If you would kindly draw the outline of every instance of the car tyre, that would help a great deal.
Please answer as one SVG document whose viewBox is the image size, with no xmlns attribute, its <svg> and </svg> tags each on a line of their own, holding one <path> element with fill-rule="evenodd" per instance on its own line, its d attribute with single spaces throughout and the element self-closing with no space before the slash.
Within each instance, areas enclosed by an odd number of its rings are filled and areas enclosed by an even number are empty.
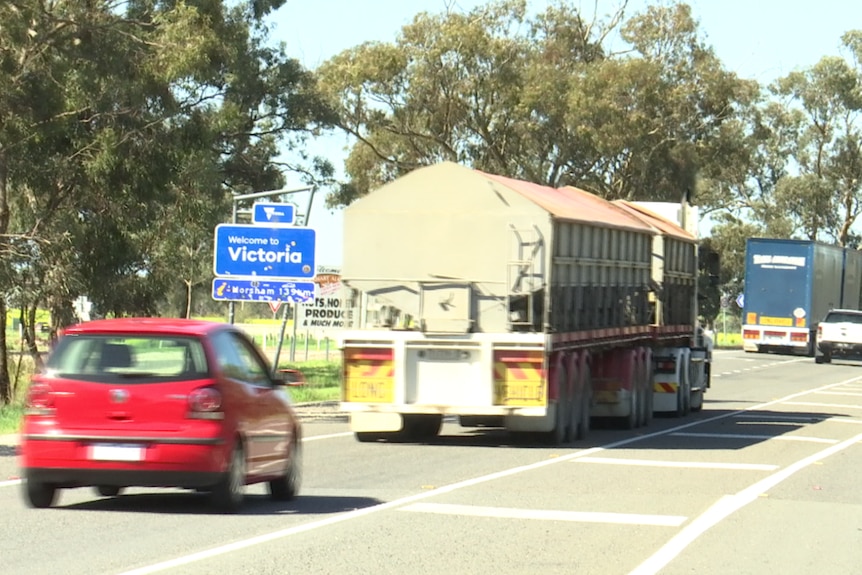
<svg viewBox="0 0 862 575">
<path fill-rule="evenodd" d="M 289 501 L 294 499 L 298 494 L 301 482 L 302 472 L 302 451 L 298 444 L 295 443 L 289 457 L 284 475 L 276 479 L 269 482 L 269 491 L 272 499 L 278 501 Z"/>
<path fill-rule="evenodd" d="M 121 493 L 123 488 L 118 486 L 100 485 L 96 486 L 96 490 L 99 495 L 105 497 L 116 497 Z"/>
<path fill-rule="evenodd" d="M 212 492 L 212 499 L 216 508 L 227 513 L 234 513 L 239 510 L 244 498 L 246 474 L 246 463 L 244 451 L 241 443 L 237 442 L 231 456 L 228 468 Z"/>
<path fill-rule="evenodd" d="M 35 508 L 49 508 L 54 504 L 57 494 L 57 488 L 53 485 L 26 479 L 24 484 L 26 500 L 30 507 Z"/>
</svg>

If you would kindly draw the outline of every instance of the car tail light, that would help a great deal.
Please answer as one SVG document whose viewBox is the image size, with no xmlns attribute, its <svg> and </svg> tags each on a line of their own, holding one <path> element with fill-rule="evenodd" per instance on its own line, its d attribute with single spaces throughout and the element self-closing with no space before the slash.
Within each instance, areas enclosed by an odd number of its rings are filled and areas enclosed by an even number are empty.
<svg viewBox="0 0 862 575">
<path fill-rule="evenodd" d="M 214 388 L 210 387 L 203 387 L 194 390 L 190 393 L 188 399 L 190 412 L 189 417 L 197 419 L 223 419 L 224 414 L 221 410 L 222 406 L 222 397 L 220 392 Z"/>
<path fill-rule="evenodd" d="M 51 415 L 55 413 L 54 396 L 54 391 L 48 384 L 42 383 L 32 383 L 28 391 L 26 407 L 26 415 Z"/>
</svg>

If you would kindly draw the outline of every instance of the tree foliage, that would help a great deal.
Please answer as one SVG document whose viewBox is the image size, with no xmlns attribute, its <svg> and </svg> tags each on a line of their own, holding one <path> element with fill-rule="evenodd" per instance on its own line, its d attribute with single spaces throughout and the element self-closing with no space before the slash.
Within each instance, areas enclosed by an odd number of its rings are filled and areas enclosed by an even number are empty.
<svg viewBox="0 0 862 575">
<path fill-rule="evenodd" d="M 334 204 L 346 204 L 371 189 L 421 165 L 449 159 L 487 171 L 553 186 L 575 185 L 609 198 L 676 200 L 694 189 L 698 173 L 721 173 L 722 155 L 738 145 L 742 128 L 737 109 L 748 105 L 757 96 L 757 85 L 724 70 L 718 58 L 697 36 L 697 25 L 686 5 L 651 7 L 626 21 L 623 9 L 602 18 L 588 18 L 572 4 L 560 1 L 535 16 L 528 15 L 523 0 L 507 0 L 475 9 L 469 13 L 419 14 L 393 44 L 368 43 L 341 53 L 320 67 L 320 84 L 340 114 L 340 126 L 356 139 L 345 166 L 351 181 L 329 200 Z M 628 48 L 622 52 L 613 52 L 611 39 L 622 38 Z"/>
<path fill-rule="evenodd" d="M 73 320 L 71 301 L 86 293 L 101 313 L 119 315 L 157 314 L 166 294 L 182 284 L 191 298 L 192 287 L 212 279 L 208 261 L 213 227 L 230 213 L 231 194 L 281 187 L 285 180 L 276 155 L 301 145 L 305 139 L 332 121 L 331 113 L 315 91 L 313 76 L 270 40 L 265 17 L 285 1 L 146 0 L 71 2 L 36 0 L 13 0 L 0 4 L 0 276 L 7 302 L 26 310 L 49 306 L 56 328 Z M 316 160 L 304 170 L 307 175 L 332 171 L 327 162 Z M 0 401 L 8 399 L 7 368 L 0 364 Z M 0 337 L 0 359 L 5 360 L 6 340 Z"/>
</svg>

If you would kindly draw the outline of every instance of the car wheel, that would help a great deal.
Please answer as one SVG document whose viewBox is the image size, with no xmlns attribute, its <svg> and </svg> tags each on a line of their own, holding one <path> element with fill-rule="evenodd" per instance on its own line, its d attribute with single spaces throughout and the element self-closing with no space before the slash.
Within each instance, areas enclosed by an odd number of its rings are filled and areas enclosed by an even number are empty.
<svg viewBox="0 0 862 575">
<path fill-rule="evenodd" d="M 244 451 L 241 445 L 238 441 L 231 455 L 229 466 L 221 479 L 212 492 L 212 497 L 215 507 L 222 511 L 230 513 L 236 512 L 240 507 L 243 500 L 246 475 L 246 463 Z"/>
<path fill-rule="evenodd" d="M 24 485 L 26 500 L 30 507 L 37 508 L 47 508 L 52 506 L 55 501 L 57 493 L 57 488 L 53 485 L 25 479 Z"/>
<path fill-rule="evenodd" d="M 302 451 L 298 444 L 294 444 L 283 476 L 269 482 L 269 490 L 272 499 L 278 501 L 288 501 L 294 499 L 298 494 L 301 482 L 302 472 Z"/>
<path fill-rule="evenodd" d="M 100 485 L 95 488 L 97 492 L 100 496 L 107 497 L 114 497 L 118 495 L 122 492 L 122 487 L 116 486 Z"/>
</svg>

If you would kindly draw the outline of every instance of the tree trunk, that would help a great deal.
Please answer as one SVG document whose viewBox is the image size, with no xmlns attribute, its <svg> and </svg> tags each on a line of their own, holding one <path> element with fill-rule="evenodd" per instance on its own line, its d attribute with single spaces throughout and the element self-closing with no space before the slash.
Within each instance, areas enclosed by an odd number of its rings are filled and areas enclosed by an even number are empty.
<svg viewBox="0 0 862 575">
<path fill-rule="evenodd" d="M 6 236 L 9 227 L 8 182 L 8 172 L 6 158 L 6 151 L 0 143 L 0 271 L 7 266 L 5 260 L 8 253 Z M 0 329 L 0 405 L 9 404 L 12 400 L 8 366 L 7 340 L 6 334 L 7 308 L 5 298 L 0 298 L 0 322 L 2 322 L 2 329 Z M 0 279 L 0 292 L 5 292 L 4 287 Z"/>
<path fill-rule="evenodd" d="M 10 378 L 9 377 L 7 345 L 6 327 L 7 307 L 4 298 L 0 298 L 0 315 L 3 321 L 3 329 L 0 329 L 0 405 L 8 405 L 13 401 Z"/>
<path fill-rule="evenodd" d="M 36 304 L 26 308 L 22 307 L 21 314 L 22 335 L 28 352 L 33 360 L 36 371 L 41 371 L 44 365 L 38 347 L 36 327 Z"/>
</svg>

